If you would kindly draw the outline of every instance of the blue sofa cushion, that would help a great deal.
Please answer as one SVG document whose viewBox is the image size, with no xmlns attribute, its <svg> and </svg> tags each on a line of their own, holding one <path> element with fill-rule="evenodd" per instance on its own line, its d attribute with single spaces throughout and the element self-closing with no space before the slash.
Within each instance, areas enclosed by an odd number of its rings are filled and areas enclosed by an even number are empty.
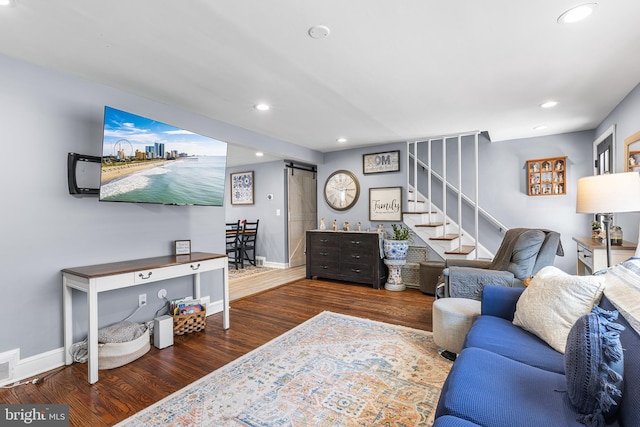
<svg viewBox="0 0 640 427">
<path fill-rule="evenodd" d="M 564 374 L 564 356 L 550 347 L 543 341 L 533 334 L 515 326 L 509 320 L 493 316 L 481 315 L 475 321 L 467 335 L 464 346 L 479 348 L 493 352 L 513 360 L 553 372 Z"/>
<path fill-rule="evenodd" d="M 536 368 L 478 348 L 465 348 L 459 355 L 444 385 L 436 413 L 436 417 L 447 415 L 458 417 L 479 425 L 497 427 L 584 426 L 575 419 L 577 415 L 566 396 L 566 379 L 564 375 Z"/>
<path fill-rule="evenodd" d="M 483 291 L 481 302 L 482 303 L 481 314 L 501 317 L 510 321 L 512 321 L 514 316 L 518 300 L 525 288 L 509 288 L 501 286 L 485 285 Z"/>
<path fill-rule="evenodd" d="M 480 427 L 479 425 L 463 419 L 456 417 L 446 415 L 436 419 L 432 427 Z"/>
<path fill-rule="evenodd" d="M 614 418 L 620 403 L 622 394 L 623 372 L 623 355 L 620 340 L 620 332 L 625 328 L 614 322 L 618 316 L 618 311 L 606 311 L 596 306 L 592 313 L 581 316 L 572 328 L 569 334 L 565 354 L 565 365 L 568 396 L 576 411 L 582 414 L 577 419 L 589 427 L 601 427 L 605 425 L 605 420 Z"/>
</svg>

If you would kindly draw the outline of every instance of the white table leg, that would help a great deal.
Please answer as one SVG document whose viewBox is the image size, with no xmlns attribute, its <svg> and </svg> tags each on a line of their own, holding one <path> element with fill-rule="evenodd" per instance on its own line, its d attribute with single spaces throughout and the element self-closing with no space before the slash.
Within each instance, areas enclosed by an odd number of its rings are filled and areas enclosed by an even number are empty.
<svg viewBox="0 0 640 427">
<path fill-rule="evenodd" d="M 95 286 L 90 286 L 87 295 L 88 317 L 89 330 L 88 328 L 88 382 L 92 384 L 98 381 L 98 304 L 97 291 L 95 290 Z"/>
<path fill-rule="evenodd" d="M 223 269 L 223 302 L 223 329 L 229 329 L 230 325 L 229 312 L 229 289 L 228 266 L 228 262 L 225 257 L 225 261 Z"/>
<path fill-rule="evenodd" d="M 65 354 L 64 359 L 66 365 L 70 365 L 74 362 L 70 352 L 70 349 L 73 343 L 73 339 L 72 335 L 73 333 L 72 310 L 72 288 L 67 286 L 67 279 L 64 274 L 62 282 L 63 286 L 63 301 L 64 323 L 64 350 Z"/>
<path fill-rule="evenodd" d="M 193 274 L 193 288 L 194 298 L 197 299 L 201 297 L 201 288 L 200 273 L 198 272 Z"/>
</svg>

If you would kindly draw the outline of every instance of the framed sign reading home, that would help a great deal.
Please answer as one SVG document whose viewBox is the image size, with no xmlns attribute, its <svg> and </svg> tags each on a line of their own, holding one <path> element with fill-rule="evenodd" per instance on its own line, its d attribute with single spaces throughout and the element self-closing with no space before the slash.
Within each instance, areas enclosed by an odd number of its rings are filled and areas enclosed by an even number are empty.
<svg viewBox="0 0 640 427">
<path fill-rule="evenodd" d="M 399 149 L 394 151 L 366 154 L 363 155 L 363 173 L 366 174 L 393 172 L 400 170 L 400 153 Z"/>
<path fill-rule="evenodd" d="M 369 188 L 369 221 L 402 221 L 402 187 L 381 187 L 377 188 Z"/>
<path fill-rule="evenodd" d="M 230 173 L 231 197 L 231 204 L 238 205 L 250 205 L 254 204 L 254 171 L 248 171 L 246 172 Z"/>
</svg>

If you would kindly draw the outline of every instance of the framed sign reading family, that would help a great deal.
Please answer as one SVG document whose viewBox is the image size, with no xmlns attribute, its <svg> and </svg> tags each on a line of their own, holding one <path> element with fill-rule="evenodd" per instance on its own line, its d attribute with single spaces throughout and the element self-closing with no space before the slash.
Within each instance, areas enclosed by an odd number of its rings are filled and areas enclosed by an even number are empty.
<svg viewBox="0 0 640 427">
<path fill-rule="evenodd" d="M 369 188 L 369 221 L 402 221 L 402 187 L 382 187 L 378 188 Z"/>
</svg>

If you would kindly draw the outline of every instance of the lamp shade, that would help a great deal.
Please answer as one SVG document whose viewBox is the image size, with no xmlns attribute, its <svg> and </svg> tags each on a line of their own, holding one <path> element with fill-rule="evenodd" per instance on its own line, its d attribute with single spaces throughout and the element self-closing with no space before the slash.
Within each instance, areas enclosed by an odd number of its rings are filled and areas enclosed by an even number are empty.
<svg viewBox="0 0 640 427">
<path fill-rule="evenodd" d="M 576 213 L 612 213 L 640 211 L 640 173 L 636 172 L 629 172 L 625 173 L 608 174 L 584 177 L 578 180 Z"/>
</svg>

